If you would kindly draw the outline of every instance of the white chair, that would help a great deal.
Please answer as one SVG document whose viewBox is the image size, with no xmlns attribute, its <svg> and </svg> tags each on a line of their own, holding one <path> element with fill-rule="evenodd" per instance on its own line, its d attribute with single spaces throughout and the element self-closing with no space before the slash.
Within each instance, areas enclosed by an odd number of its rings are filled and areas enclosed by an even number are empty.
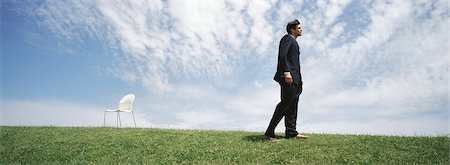
<svg viewBox="0 0 450 165">
<path fill-rule="evenodd" d="M 135 97 L 135 95 L 133 94 L 128 94 L 121 99 L 119 103 L 119 108 L 117 109 L 106 109 L 104 113 L 104 125 L 105 127 L 106 119 L 106 112 L 117 112 L 117 125 L 118 127 L 120 122 L 120 128 L 121 126 L 120 112 L 130 112 L 132 113 L 135 126 L 136 128 L 136 124 L 134 115 L 133 110 L 132 108 Z"/>
</svg>

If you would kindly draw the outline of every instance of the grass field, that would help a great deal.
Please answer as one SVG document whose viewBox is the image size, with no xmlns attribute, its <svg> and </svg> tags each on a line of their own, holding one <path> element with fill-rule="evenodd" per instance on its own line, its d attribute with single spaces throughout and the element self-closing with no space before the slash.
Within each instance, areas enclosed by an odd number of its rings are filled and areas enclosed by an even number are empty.
<svg viewBox="0 0 450 165">
<path fill-rule="evenodd" d="M 133 128 L 122 129 L 118 128 L 85 128 L 51 127 L 17 127 L 1 126 L 0 131 L 1 135 L 0 148 L 0 164 L 135 164 L 449 164 L 449 147 L 450 141 L 448 137 L 408 137 L 386 136 L 342 135 L 309 134 L 310 138 L 306 140 L 286 139 L 279 142 L 270 142 L 259 132 L 217 131 L 183 130 L 172 130 Z"/>
</svg>

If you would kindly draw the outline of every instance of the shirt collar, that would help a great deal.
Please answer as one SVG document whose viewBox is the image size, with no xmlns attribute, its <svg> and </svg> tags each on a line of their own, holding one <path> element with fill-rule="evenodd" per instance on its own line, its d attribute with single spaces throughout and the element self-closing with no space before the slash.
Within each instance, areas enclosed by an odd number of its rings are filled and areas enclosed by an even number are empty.
<svg viewBox="0 0 450 165">
<path fill-rule="evenodd" d="M 294 41 L 296 39 L 293 35 L 289 34 L 293 39 L 294 37 Z"/>
</svg>

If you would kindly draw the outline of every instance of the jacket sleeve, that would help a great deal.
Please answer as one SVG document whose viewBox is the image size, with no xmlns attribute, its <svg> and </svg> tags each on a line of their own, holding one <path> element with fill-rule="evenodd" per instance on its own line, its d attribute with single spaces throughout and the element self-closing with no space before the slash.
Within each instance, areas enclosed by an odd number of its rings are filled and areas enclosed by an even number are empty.
<svg viewBox="0 0 450 165">
<path fill-rule="evenodd" d="M 283 73 L 282 74 L 285 72 L 291 72 L 291 68 L 290 68 L 288 60 L 288 55 L 289 49 L 291 46 L 292 42 L 293 41 L 287 38 L 283 38 L 280 43 L 279 52 L 279 64 L 281 69 L 283 69 Z"/>
</svg>

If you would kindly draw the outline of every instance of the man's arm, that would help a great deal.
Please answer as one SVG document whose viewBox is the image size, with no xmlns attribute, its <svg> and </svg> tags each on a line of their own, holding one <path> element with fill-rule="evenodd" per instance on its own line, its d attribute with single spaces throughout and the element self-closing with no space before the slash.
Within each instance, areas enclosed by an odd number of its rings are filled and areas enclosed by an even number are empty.
<svg viewBox="0 0 450 165">
<path fill-rule="evenodd" d="M 279 53 L 280 59 L 279 60 L 282 70 L 283 68 L 285 82 L 289 85 L 293 84 L 292 83 L 292 79 L 291 72 L 287 56 L 292 43 L 292 41 L 290 38 L 286 37 L 282 39 L 282 40 L 280 43 Z"/>
</svg>

